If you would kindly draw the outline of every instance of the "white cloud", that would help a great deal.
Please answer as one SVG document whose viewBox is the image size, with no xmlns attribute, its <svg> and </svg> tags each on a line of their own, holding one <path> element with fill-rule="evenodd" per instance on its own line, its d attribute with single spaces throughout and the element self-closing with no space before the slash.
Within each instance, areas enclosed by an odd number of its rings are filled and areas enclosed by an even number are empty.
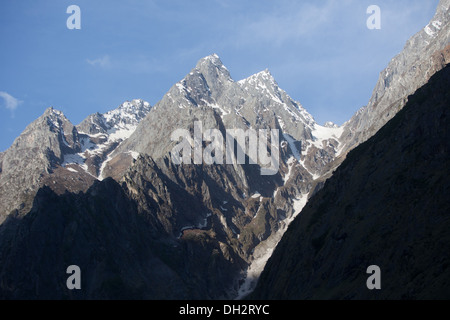
<svg viewBox="0 0 450 320">
<path fill-rule="evenodd" d="M 409 35 L 413 35 L 411 33 L 420 31 L 417 27 L 417 21 L 423 21 L 423 28 L 432 17 L 436 8 L 435 3 L 429 1 L 427 2 L 411 2 L 406 4 L 402 2 L 398 3 L 399 2 L 390 3 L 382 8 L 382 18 L 385 22 L 386 27 L 396 31 L 398 35 L 400 30 Z"/>
<path fill-rule="evenodd" d="M 111 66 L 111 61 L 109 56 L 107 55 L 106 55 L 102 57 L 94 60 L 86 59 L 86 62 L 91 65 L 93 66 L 97 66 L 103 68 L 107 68 Z"/>
<path fill-rule="evenodd" d="M 135 74 L 147 74 L 152 73 L 156 71 L 160 71 L 164 69 L 159 62 L 155 59 L 147 55 L 141 54 L 127 54 L 125 55 L 111 58 L 108 54 L 100 58 L 92 60 L 86 58 L 86 62 L 94 67 L 115 71 L 119 71 L 124 72 Z"/>
<path fill-rule="evenodd" d="M 21 101 L 18 99 L 12 96 L 6 92 L 2 91 L 0 91 L 0 97 L 4 99 L 5 107 L 11 111 L 13 113 L 17 108 L 23 101 Z"/>
<path fill-rule="evenodd" d="M 215 0 L 216 3 L 223 8 L 229 8 L 230 6 L 229 2 L 228 2 L 225 0 Z"/>
<path fill-rule="evenodd" d="M 328 21 L 336 8 L 337 4 L 336 1 L 329 0 L 328 2 L 314 3 L 288 2 L 287 6 L 281 6 L 275 10 L 261 15 L 256 19 L 249 21 L 240 28 L 238 39 L 242 43 L 248 43 L 261 42 L 279 46 L 291 40 L 300 38 L 314 34 L 317 28 Z"/>
</svg>

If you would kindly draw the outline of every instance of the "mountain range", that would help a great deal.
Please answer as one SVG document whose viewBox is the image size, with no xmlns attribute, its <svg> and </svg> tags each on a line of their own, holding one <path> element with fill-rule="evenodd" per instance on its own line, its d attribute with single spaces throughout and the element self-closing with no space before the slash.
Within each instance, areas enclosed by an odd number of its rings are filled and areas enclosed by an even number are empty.
<svg viewBox="0 0 450 320">
<path fill-rule="evenodd" d="M 381 74 L 369 103 L 341 127 L 329 122 L 322 126 L 296 101 L 280 88 L 268 69 L 239 81 L 234 81 L 216 53 L 204 58 L 153 106 L 142 100 L 127 101 L 111 112 L 90 115 L 78 125 L 73 125 L 60 111 L 50 108 L 27 128 L 0 157 L 0 298 L 18 299 L 228 299 L 245 296 L 253 290 L 266 262 L 281 239 L 283 244 L 275 253 L 287 247 L 284 234 L 293 220 L 297 225 L 304 214 L 297 218 L 311 197 L 320 196 L 337 179 L 335 171 L 344 162 L 356 158 L 358 146 L 370 144 L 370 139 L 408 104 L 411 95 L 448 64 L 450 57 L 449 34 L 449 0 L 441 0 L 431 23 L 409 40 L 401 54 L 395 57 Z M 276 175 L 262 176 L 260 164 L 253 164 L 175 165 L 170 157 L 176 143 L 170 134 L 179 128 L 194 132 L 197 121 L 206 129 L 217 129 L 225 137 L 227 129 L 257 130 L 274 128 L 280 132 L 280 166 Z M 69 291 L 66 286 L 66 267 L 77 264 L 83 272 L 82 291 Z M 285 274 L 263 277 L 258 286 L 257 297 L 267 297 L 264 279 L 283 278 Z M 433 83 L 446 81 L 444 71 Z M 394 154 L 395 144 L 384 146 Z M 423 89 L 422 95 L 428 97 L 430 90 Z M 291 238 L 296 234 L 289 228 Z"/>
<path fill-rule="evenodd" d="M 409 97 L 406 106 L 370 139 L 352 150 L 323 188 L 312 197 L 301 214 L 291 225 L 268 262 L 256 289 L 251 295 L 251 299 L 302 299 L 370 299 L 413 300 L 448 299 L 450 295 L 450 255 L 447 249 L 450 240 L 448 230 L 450 223 L 450 201 L 448 194 L 450 188 L 449 137 L 450 117 L 449 113 L 450 99 L 450 65 L 432 76 L 430 81 Z M 369 279 L 366 269 L 374 265 L 381 269 L 381 290 L 369 290 L 365 282 Z"/>
</svg>

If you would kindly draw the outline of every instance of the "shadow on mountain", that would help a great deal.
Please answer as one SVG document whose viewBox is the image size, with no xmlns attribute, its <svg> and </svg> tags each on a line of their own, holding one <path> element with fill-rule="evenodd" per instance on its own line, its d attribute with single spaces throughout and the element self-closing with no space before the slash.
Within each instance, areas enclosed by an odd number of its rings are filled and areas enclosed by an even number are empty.
<svg viewBox="0 0 450 320">
<path fill-rule="evenodd" d="M 450 141 L 450 66 L 432 76 L 428 83 L 409 98 L 405 107 L 373 137 L 352 151 L 321 190 L 315 194 L 299 216 L 291 225 L 266 266 L 251 299 L 450 299 L 450 233 Z M 378 265 L 381 269 L 382 290 L 368 290 L 366 282 L 370 275 L 365 272 L 370 265 Z"/>
<path fill-rule="evenodd" d="M 112 179 L 107 179 L 101 182 L 97 182 L 85 193 L 56 195 L 48 186 L 39 190 L 33 204 L 33 209 L 21 219 L 11 217 L 0 226 L 0 299 L 207 299 L 226 296 L 224 283 L 230 283 L 227 272 L 222 276 L 217 273 L 230 267 L 231 263 L 221 255 L 217 243 L 207 233 L 195 235 L 179 240 L 161 230 L 153 223 L 148 215 L 140 214 L 136 202 L 129 198 L 125 189 Z M 78 265 L 81 270 L 81 290 L 67 290 L 66 281 L 70 274 L 65 273 L 69 265 Z"/>
</svg>

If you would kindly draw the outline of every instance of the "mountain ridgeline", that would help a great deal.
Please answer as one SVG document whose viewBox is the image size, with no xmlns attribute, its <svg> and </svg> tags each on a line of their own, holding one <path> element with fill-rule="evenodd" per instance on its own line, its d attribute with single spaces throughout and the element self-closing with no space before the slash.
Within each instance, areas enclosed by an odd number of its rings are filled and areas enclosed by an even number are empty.
<svg viewBox="0 0 450 320">
<path fill-rule="evenodd" d="M 321 190 L 313 196 L 299 216 L 291 225 L 269 260 L 256 288 L 251 297 L 257 299 L 450 299 L 450 253 L 447 249 L 450 243 L 450 200 L 448 196 L 450 191 L 450 67 L 448 66 L 433 77 L 430 82 L 409 97 L 406 106 L 373 137 L 353 150 Z M 369 290 L 365 284 L 369 276 L 365 270 L 373 264 L 381 268 L 381 290 Z"/>
<path fill-rule="evenodd" d="M 133 100 L 108 113 L 91 115 L 76 127 L 60 112 L 51 108 L 40 118 L 31 124 L 4 154 L 0 187 L 13 192 L 14 198 L 3 192 L 1 197 L 4 223 L 0 227 L 1 238 L 0 247 L 2 266 L 0 270 L 1 296 L 7 298 L 71 298 L 65 294 L 64 272 L 67 264 L 79 266 L 83 272 L 87 288 L 73 298 L 114 298 L 118 293 L 157 299 L 184 298 L 212 299 L 236 297 L 246 279 L 246 271 L 267 247 L 273 247 L 280 238 L 288 223 L 300 210 L 297 199 L 305 199 L 327 167 L 338 155 L 340 128 L 319 126 L 309 114 L 280 88 L 267 70 L 239 82 L 233 81 L 217 55 L 212 55 L 201 60 L 185 78 L 171 88 L 159 103 L 152 107 L 142 100 Z M 196 120 L 206 129 L 217 129 L 225 135 L 226 129 L 278 129 L 280 133 L 280 171 L 271 176 L 262 176 L 260 165 L 241 164 L 231 165 L 174 165 L 170 153 L 175 144 L 166 130 L 187 129 L 191 131 Z M 149 285 L 161 278 L 161 284 L 173 282 L 177 289 L 154 291 Z M 147 237 L 124 237 L 124 231 L 141 235 L 148 232 Z M 147 260 L 135 259 L 134 250 L 153 259 Z M 149 264 L 154 260 L 159 265 L 149 277 Z M 28 250 L 42 253 L 37 256 Z M 130 220 L 124 219 L 125 214 L 130 215 Z M 112 285 L 114 290 L 103 289 Z M 30 158 L 21 158 L 26 153 Z M 24 272 L 28 278 L 22 279 Z"/>
<path fill-rule="evenodd" d="M 450 62 L 449 0 L 441 0 L 433 20 L 407 43 L 403 52 L 393 59 L 380 78 L 368 105 L 341 127 L 329 122 L 322 126 L 296 101 L 280 88 L 268 69 L 236 82 L 218 56 L 213 54 L 202 59 L 153 106 L 142 100 L 126 101 L 113 111 L 92 114 L 75 126 L 58 110 L 49 108 L 23 132 L 5 152 L 0 153 L 0 299 L 228 299 L 243 297 L 252 292 L 269 257 L 281 239 L 282 243 L 275 253 L 288 247 L 292 254 L 282 267 L 272 258 L 255 293 L 256 297 L 324 297 L 312 288 L 320 288 L 318 276 L 334 283 L 348 280 L 340 273 L 336 279 L 326 278 L 336 270 L 317 273 L 316 255 L 327 264 L 330 237 L 341 244 L 359 245 L 359 239 L 379 241 L 381 231 L 384 239 L 399 222 L 406 228 L 392 234 L 394 244 L 402 237 L 414 240 L 414 226 L 425 226 L 417 231 L 425 243 L 408 248 L 391 246 L 393 256 L 405 253 L 407 259 L 419 260 L 417 250 L 427 247 L 430 257 L 438 252 L 426 240 L 428 235 L 437 241 L 446 220 L 439 212 L 438 201 L 434 206 L 437 216 L 431 216 L 429 221 L 421 215 L 406 216 L 406 212 L 395 213 L 395 207 L 403 210 L 405 195 L 395 202 L 397 192 L 410 191 L 416 196 L 408 210 L 423 208 L 426 203 L 415 188 L 439 201 L 438 190 L 445 187 L 444 159 L 433 176 L 431 166 L 417 171 L 407 171 L 424 159 L 415 158 L 413 141 L 429 134 L 430 140 L 418 154 L 431 162 L 449 154 L 433 131 L 430 124 L 447 121 L 436 108 L 442 105 L 447 69 L 412 97 L 407 98 Z M 179 129 L 194 134 L 197 122 L 204 130 L 215 129 L 225 137 L 228 129 L 255 130 L 270 129 L 279 131 L 279 147 L 267 147 L 268 153 L 279 152 L 279 170 L 273 175 L 261 175 L 261 164 L 249 164 L 249 151 L 245 150 L 246 163 L 206 165 L 174 164 L 172 151 L 179 141 L 172 141 L 170 134 Z M 340 184 L 315 212 L 308 203 L 311 224 L 299 234 L 293 231 L 309 215 L 301 212 L 311 196 L 317 199 L 335 183 Z M 344 269 L 344 275 L 366 264 L 365 258 L 375 257 L 368 248 L 367 256 L 355 256 L 346 251 L 336 265 Z M 280 273 L 287 264 L 294 271 L 298 255 L 305 255 L 313 265 L 306 266 L 309 273 L 298 273 L 298 277 L 308 277 L 313 287 L 309 287 L 289 273 Z M 82 290 L 69 290 L 66 285 L 67 266 L 78 265 L 82 272 Z M 378 180 L 369 184 L 382 190 L 391 203 L 376 193 L 364 193 L 373 171 L 378 179 L 385 178 L 386 185 L 377 186 Z M 378 200 L 393 205 L 379 230 L 376 210 Z M 358 298 L 366 296 L 355 287 L 355 291 L 333 291 L 332 297 Z M 425 105 L 431 109 L 433 100 L 437 107 L 421 118 L 410 113 L 411 105 L 422 111 Z M 348 221 L 341 220 L 340 213 L 327 213 L 330 206 L 353 215 Z M 297 237 L 304 237 L 304 253 L 290 247 Z M 302 288 L 300 293 L 283 288 L 289 281 L 288 274 L 294 281 L 289 285 Z M 392 155 L 383 171 L 376 159 Z M 393 180 L 385 174 L 396 175 L 405 162 L 407 166 L 403 175 Z M 369 139 L 390 120 L 380 133 L 385 140 Z M 338 191 L 350 193 L 354 198 L 338 198 Z M 409 292 L 411 297 L 419 297 L 415 286 Z M 361 231 L 350 240 L 352 227 Z M 397 272 L 394 266 L 383 266 L 383 270 Z M 402 117 L 410 117 L 410 127 L 403 123 Z M 273 296 L 267 292 L 271 286 L 277 286 Z M 420 279 L 428 279 L 422 273 L 413 273 Z M 287 237 L 282 236 L 295 219 Z M 407 102 L 410 106 L 395 117 Z M 372 207 L 361 209 L 359 201 Z M 357 170 L 347 170 L 349 161 Z M 430 85 L 437 92 L 430 96 Z M 428 257 L 417 268 L 420 272 Z M 441 248 L 447 238 L 442 234 Z M 441 268 L 448 262 L 443 258 Z M 436 178 L 425 178 L 425 173 Z"/>
</svg>

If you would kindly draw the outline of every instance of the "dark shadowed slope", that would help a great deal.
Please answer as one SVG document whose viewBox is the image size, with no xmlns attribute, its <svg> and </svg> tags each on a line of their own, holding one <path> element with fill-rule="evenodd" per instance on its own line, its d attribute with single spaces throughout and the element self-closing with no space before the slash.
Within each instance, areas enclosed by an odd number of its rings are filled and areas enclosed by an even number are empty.
<svg viewBox="0 0 450 320">
<path fill-rule="evenodd" d="M 372 138 L 352 151 L 321 191 L 317 193 L 290 227 L 269 261 L 251 298 L 260 299 L 450 299 L 450 232 L 450 72 L 448 66 L 410 97 L 406 107 Z M 381 269 L 382 290 L 367 290 L 366 282 L 369 276 L 366 272 L 369 265 L 378 265 Z"/>
<path fill-rule="evenodd" d="M 167 236 L 152 216 L 140 214 L 135 202 L 131 200 L 124 189 L 112 179 L 107 179 L 101 182 L 97 182 L 85 193 L 56 195 L 48 186 L 40 189 L 35 198 L 32 211 L 22 218 L 9 217 L 0 227 L 0 299 L 194 299 L 207 298 L 224 290 L 221 283 L 231 283 L 230 279 L 222 279 L 233 272 L 218 274 L 231 264 L 220 254 L 219 249 L 207 234 L 196 236 L 177 241 Z M 68 290 L 66 283 L 67 277 L 66 270 L 69 265 L 78 265 L 81 270 L 81 290 Z"/>
</svg>

